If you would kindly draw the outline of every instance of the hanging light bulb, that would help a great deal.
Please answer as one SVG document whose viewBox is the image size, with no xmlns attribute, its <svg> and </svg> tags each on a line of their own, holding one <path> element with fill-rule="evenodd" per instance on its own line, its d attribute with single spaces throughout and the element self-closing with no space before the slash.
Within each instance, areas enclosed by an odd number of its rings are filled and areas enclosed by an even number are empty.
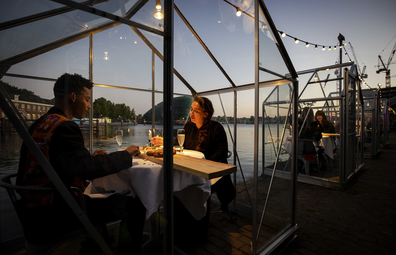
<svg viewBox="0 0 396 255">
<path fill-rule="evenodd" d="M 236 16 L 239 17 L 241 16 L 242 12 L 240 8 L 238 7 L 237 6 Z"/>
<path fill-rule="evenodd" d="M 164 17 L 164 15 L 161 10 L 161 4 L 159 0 L 157 0 L 156 3 L 156 11 L 154 15 L 155 18 L 159 20 L 163 19 Z"/>
<path fill-rule="evenodd" d="M 334 46 L 334 50 L 338 49 L 336 48 L 338 47 Z"/>
<path fill-rule="evenodd" d="M 331 50 L 331 46 L 330 45 L 328 50 L 330 51 Z"/>
<path fill-rule="evenodd" d="M 103 59 L 106 60 L 108 60 L 109 59 L 108 54 L 108 52 L 104 52 L 104 54 L 105 54 Z"/>
<path fill-rule="evenodd" d="M 281 36 L 284 37 L 286 36 L 286 33 L 285 32 L 281 32 Z"/>
<path fill-rule="evenodd" d="M 325 50 L 325 46 L 323 46 L 322 50 L 324 51 Z"/>
<path fill-rule="evenodd" d="M 299 42 L 299 41 L 296 37 L 295 39 L 295 43 L 298 44 Z"/>
<path fill-rule="evenodd" d="M 340 45 L 339 48 L 342 49 L 342 47 L 344 46 Z"/>
<path fill-rule="evenodd" d="M 306 43 L 306 47 L 308 48 L 309 47 L 309 43 Z"/>
<path fill-rule="evenodd" d="M 315 49 L 318 49 L 318 47 L 319 46 L 315 45 Z"/>
</svg>

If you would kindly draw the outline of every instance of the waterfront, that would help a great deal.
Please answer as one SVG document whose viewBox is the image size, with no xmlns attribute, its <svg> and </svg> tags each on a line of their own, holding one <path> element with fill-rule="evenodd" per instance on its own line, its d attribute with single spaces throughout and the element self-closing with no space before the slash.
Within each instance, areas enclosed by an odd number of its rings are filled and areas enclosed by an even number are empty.
<svg viewBox="0 0 396 255">
<path fill-rule="evenodd" d="M 118 147 L 115 138 L 115 130 L 123 130 L 123 140 L 122 147 L 126 147 L 133 144 L 140 146 L 147 145 L 149 141 L 149 131 L 153 127 L 150 125 L 127 125 L 123 124 L 115 125 L 100 126 L 98 133 L 94 132 L 93 141 L 93 150 L 101 149 L 105 150 L 109 153 L 116 151 Z M 250 178 L 253 173 L 253 160 L 254 152 L 253 148 L 254 136 L 254 125 L 248 124 L 237 124 L 237 152 L 246 179 Z M 8 134 L 1 138 L 0 147 L 0 174 L 3 174 L 16 172 L 19 160 L 19 153 L 22 140 L 16 132 Z M 232 141 L 229 130 L 226 124 L 223 124 L 228 138 L 229 151 L 233 152 Z M 238 166 L 237 179 L 241 181 L 241 174 L 238 162 L 233 163 L 233 155 L 228 160 L 228 164 L 234 164 Z M 89 148 L 89 132 L 85 129 L 83 129 L 83 133 L 86 147 Z M 268 150 L 265 154 L 269 157 L 273 156 L 273 150 Z M 277 125 L 271 124 L 271 129 L 275 134 Z M 174 128 L 175 132 L 179 128 L 184 127 L 181 125 L 175 125 Z M 156 125 L 156 129 L 160 131 L 164 128 L 160 125 Z M 230 125 L 231 134 L 234 135 L 233 126 Z M 270 136 L 266 135 L 266 142 L 271 139 Z M 259 155 L 259 166 L 261 161 L 261 155 Z M 259 136 L 259 141 L 261 141 L 261 133 Z"/>
<path fill-rule="evenodd" d="M 149 138 L 149 131 L 153 127 L 150 125 L 128 125 L 122 124 L 117 125 L 113 124 L 114 125 L 100 126 L 98 133 L 94 132 L 93 145 L 93 150 L 101 149 L 105 150 L 109 153 L 116 151 L 118 147 L 115 137 L 116 130 L 123 130 L 123 140 L 122 147 L 126 147 L 132 144 L 142 146 L 148 144 Z M 0 176 L 5 174 L 16 173 L 19 161 L 19 156 L 22 140 L 16 132 L 6 134 L 6 135 L 0 139 Z M 254 129 L 254 125 L 239 124 L 237 127 L 238 132 L 237 137 L 238 155 L 246 181 L 251 178 L 253 173 L 253 158 L 254 152 L 253 147 Z M 1 233 L 0 240 L 2 241 L 11 239 L 21 235 L 21 229 L 16 222 L 16 215 L 13 215 L 8 218 L 7 214 L 12 214 L 13 209 L 5 190 L 1 188 L 0 195 L 0 205 L 2 209 L 2 218 L 0 223 Z M 229 150 L 232 151 L 232 140 L 227 125 L 223 124 L 228 138 Z M 84 128 L 82 128 L 86 147 L 89 148 L 89 132 Z M 238 163 L 237 178 L 237 182 L 242 181 L 242 175 Z M 164 128 L 161 126 L 156 126 L 156 131 L 160 131 Z M 233 155 L 228 160 L 230 164 L 234 164 L 233 159 Z M 182 128 L 182 125 L 175 125 L 174 129 Z M 233 126 L 230 126 L 231 132 L 233 136 Z"/>
</svg>

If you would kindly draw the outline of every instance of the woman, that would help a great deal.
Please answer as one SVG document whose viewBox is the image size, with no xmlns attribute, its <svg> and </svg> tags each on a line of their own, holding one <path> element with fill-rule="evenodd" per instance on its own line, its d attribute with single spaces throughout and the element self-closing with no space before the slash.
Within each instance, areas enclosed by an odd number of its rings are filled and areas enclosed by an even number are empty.
<svg viewBox="0 0 396 255">
<path fill-rule="evenodd" d="M 222 125 L 215 121 L 211 120 L 214 112 L 213 106 L 211 102 L 208 98 L 195 96 L 190 109 L 190 120 L 184 125 L 185 135 L 184 149 L 201 151 L 205 155 L 205 159 L 225 163 L 227 163 L 228 145 L 226 133 Z M 209 220 L 209 209 L 206 217 L 199 221 L 193 220 L 186 209 L 182 205 L 175 196 L 174 198 L 175 204 L 175 240 L 180 244 L 184 244 L 191 240 L 185 233 L 183 228 L 187 228 L 200 238 L 206 238 L 207 225 Z M 221 203 L 221 210 L 226 211 L 229 203 L 235 198 L 236 191 L 232 183 L 230 175 L 225 175 L 210 188 L 212 194 L 217 192 L 217 196 Z M 155 137 L 151 140 L 155 144 L 163 144 L 162 138 Z M 173 143 L 178 146 L 177 139 Z M 182 234 L 178 237 L 176 237 L 178 234 Z M 197 229 L 199 231 L 193 231 Z"/>
<path fill-rule="evenodd" d="M 321 127 L 321 132 L 326 133 L 335 133 L 335 128 L 333 124 L 327 120 L 326 116 L 323 111 L 319 110 L 318 110 L 315 115 L 316 120 L 320 123 Z"/>
<path fill-rule="evenodd" d="M 214 112 L 213 106 L 210 100 L 205 97 L 201 97 L 195 96 L 190 111 L 190 121 L 187 122 L 184 127 L 185 131 L 185 141 L 183 147 L 185 149 L 201 151 L 205 155 L 205 159 L 225 163 L 227 163 L 228 146 L 227 137 L 224 128 L 220 123 L 211 120 Z M 154 145 L 163 145 L 163 137 L 155 137 L 151 140 Z M 177 138 L 174 142 L 174 145 L 178 145 Z"/>
</svg>

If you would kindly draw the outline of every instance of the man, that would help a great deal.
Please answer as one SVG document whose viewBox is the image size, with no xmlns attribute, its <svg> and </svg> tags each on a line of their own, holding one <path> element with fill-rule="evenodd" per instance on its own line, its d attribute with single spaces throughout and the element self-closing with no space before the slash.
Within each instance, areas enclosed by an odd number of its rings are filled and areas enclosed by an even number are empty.
<svg viewBox="0 0 396 255">
<path fill-rule="evenodd" d="M 140 154 L 138 146 L 131 145 L 126 150 L 109 154 L 102 150 L 97 150 L 91 155 L 84 145 L 84 140 L 80 128 L 71 118 L 83 118 L 91 108 L 90 103 L 90 91 L 93 83 L 77 74 L 72 75 L 65 73 L 56 82 L 54 86 L 55 104 L 47 113 L 33 123 L 29 130 L 32 137 L 67 188 L 73 186 L 80 188 L 83 192 L 85 188 L 85 181 L 116 173 L 132 166 L 132 156 Z M 26 192 L 20 192 L 23 203 L 23 222 L 26 239 L 31 242 L 39 242 L 52 237 L 61 235 L 75 229 L 82 228 L 82 225 L 58 192 L 34 193 Z M 119 195 L 114 195 L 104 199 L 92 199 L 84 195 L 84 199 L 87 207 L 88 216 L 93 223 L 103 224 L 109 221 L 121 219 L 125 222 L 132 237 L 134 252 L 139 254 L 145 218 L 145 208 L 138 197 L 133 198 Z M 17 179 L 17 184 L 26 186 L 45 187 L 54 187 L 47 175 L 29 149 L 24 143 L 22 147 Z M 77 201 L 77 195 L 72 192 Z"/>
</svg>

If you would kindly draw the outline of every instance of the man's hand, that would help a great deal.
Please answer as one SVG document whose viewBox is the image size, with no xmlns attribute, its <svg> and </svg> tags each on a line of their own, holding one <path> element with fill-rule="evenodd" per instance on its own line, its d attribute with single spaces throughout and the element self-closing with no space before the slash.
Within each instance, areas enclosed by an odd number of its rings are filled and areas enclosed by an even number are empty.
<svg viewBox="0 0 396 255">
<path fill-rule="evenodd" d="M 132 145 L 130 146 L 129 147 L 125 149 L 131 156 L 136 156 L 140 155 L 140 153 L 139 146 Z"/>
<path fill-rule="evenodd" d="M 104 150 L 96 150 L 92 155 L 93 156 L 100 155 L 109 154 Z"/>
</svg>

